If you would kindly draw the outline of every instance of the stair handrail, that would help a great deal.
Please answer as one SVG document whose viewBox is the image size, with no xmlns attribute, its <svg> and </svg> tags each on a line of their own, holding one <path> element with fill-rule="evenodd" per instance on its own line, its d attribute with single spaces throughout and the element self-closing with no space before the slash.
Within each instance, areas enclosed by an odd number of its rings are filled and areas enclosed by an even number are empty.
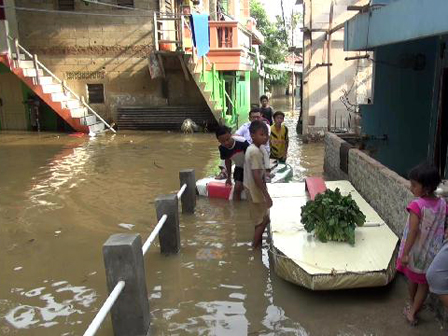
<svg viewBox="0 0 448 336">
<path fill-rule="evenodd" d="M 38 65 L 44 70 L 54 79 L 60 84 L 64 87 L 63 88 L 69 92 L 78 100 L 102 122 L 114 133 L 116 133 L 116 131 L 94 110 L 72 90 L 68 87 L 64 85 L 63 81 L 61 80 L 47 68 L 38 60 L 36 60 Z M 21 50 L 27 55 L 31 58 L 35 57 L 29 52 L 21 45 L 18 43 L 15 44 L 19 47 L 20 51 Z M 12 40 L 13 41 L 15 41 L 15 39 L 8 35 L 8 38 Z M 19 55 L 16 55 L 19 63 L 19 60 L 20 62 Z M 37 73 L 37 69 L 36 69 L 36 75 Z"/>
<path fill-rule="evenodd" d="M 218 90 L 223 89 L 223 90 L 229 99 L 229 100 L 234 108 L 234 103 L 225 90 L 218 76 L 216 71 L 214 71 L 215 66 L 215 62 L 213 64 L 206 55 L 202 56 L 211 68 L 213 77 L 217 80 L 219 86 L 218 88 L 212 87 L 212 96 L 214 100 L 216 96 L 216 90 Z M 202 61 L 202 73 L 203 77 L 206 70 L 205 69 L 205 63 L 206 62 Z M 221 113 L 225 114 L 224 108 L 224 104 L 222 107 L 223 108 L 223 112 Z"/>
</svg>

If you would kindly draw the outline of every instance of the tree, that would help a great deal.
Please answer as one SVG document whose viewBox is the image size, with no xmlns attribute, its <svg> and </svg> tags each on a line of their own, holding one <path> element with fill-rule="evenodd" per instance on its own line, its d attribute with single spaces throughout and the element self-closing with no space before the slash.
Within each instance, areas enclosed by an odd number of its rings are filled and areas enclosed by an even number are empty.
<svg viewBox="0 0 448 336">
<path fill-rule="evenodd" d="M 260 47 L 260 54 L 265 57 L 265 64 L 277 64 L 285 62 L 285 57 L 287 53 L 288 41 L 288 35 L 285 28 L 285 23 L 280 16 L 277 16 L 275 23 L 270 22 L 264 7 L 258 0 L 250 0 L 250 9 L 251 15 L 257 22 L 257 28 L 263 35 L 266 41 Z M 266 84 L 269 88 L 272 84 L 282 83 L 283 84 L 288 82 L 288 73 L 277 71 L 272 69 L 266 68 L 267 77 Z"/>
</svg>

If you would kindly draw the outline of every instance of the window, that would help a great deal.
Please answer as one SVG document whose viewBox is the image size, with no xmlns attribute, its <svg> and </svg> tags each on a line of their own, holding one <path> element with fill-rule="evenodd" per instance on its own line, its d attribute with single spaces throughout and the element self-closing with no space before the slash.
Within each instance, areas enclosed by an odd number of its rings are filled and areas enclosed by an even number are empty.
<svg viewBox="0 0 448 336">
<path fill-rule="evenodd" d="M 103 104 L 104 102 L 104 85 L 102 84 L 87 84 L 88 96 L 88 100 L 89 104 Z"/>
<path fill-rule="evenodd" d="M 58 3 L 58 10 L 73 11 L 75 8 L 74 0 L 58 0 L 57 5 Z"/>
<path fill-rule="evenodd" d="M 129 7 L 133 8 L 134 6 L 134 0 L 117 0 L 117 5 L 122 6 Z"/>
</svg>

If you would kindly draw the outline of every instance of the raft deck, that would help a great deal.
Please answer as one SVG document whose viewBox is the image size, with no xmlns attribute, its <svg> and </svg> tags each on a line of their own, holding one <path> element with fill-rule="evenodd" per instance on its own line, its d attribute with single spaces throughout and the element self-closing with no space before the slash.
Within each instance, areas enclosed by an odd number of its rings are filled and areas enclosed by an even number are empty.
<svg viewBox="0 0 448 336">
<path fill-rule="evenodd" d="M 268 188 L 273 200 L 273 206 L 270 211 L 271 223 L 269 228 L 270 242 L 270 249 L 275 271 L 278 275 L 286 280 L 313 290 L 328 290 L 382 286 L 387 285 L 393 278 L 395 274 L 395 262 L 398 246 L 398 238 L 369 204 L 362 197 L 348 181 L 334 181 L 325 183 L 328 189 L 334 190 L 338 187 L 343 195 L 351 194 L 361 210 L 366 216 L 365 226 L 356 228 L 355 234 L 356 240 L 354 247 L 347 243 L 337 242 L 322 243 L 314 237 L 312 233 L 307 233 L 301 222 L 301 206 L 305 205 L 308 200 L 308 196 L 305 190 L 305 183 L 269 184 Z"/>
</svg>

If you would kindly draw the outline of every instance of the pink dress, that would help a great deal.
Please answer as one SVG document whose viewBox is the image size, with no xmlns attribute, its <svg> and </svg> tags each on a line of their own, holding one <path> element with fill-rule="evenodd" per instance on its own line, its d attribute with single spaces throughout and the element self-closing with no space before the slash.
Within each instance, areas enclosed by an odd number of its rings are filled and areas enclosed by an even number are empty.
<svg viewBox="0 0 448 336">
<path fill-rule="evenodd" d="M 399 250 L 397 262 L 397 270 L 403 273 L 414 283 L 425 284 L 427 283 L 425 274 L 429 266 L 437 253 L 441 248 L 443 243 L 445 226 L 445 222 L 447 211 L 447 204 L 443 198 L 418 198 L 410 203 L 407 208 L 408 211 L 416 214 L 419 219 L 419 231 L 416 240 L 409 253 L 409 261 L 408 265 L 402 265 L 401 260 L 405 244 L 409 230 L 409 215 L 403 234 Z"/>
</svg>

